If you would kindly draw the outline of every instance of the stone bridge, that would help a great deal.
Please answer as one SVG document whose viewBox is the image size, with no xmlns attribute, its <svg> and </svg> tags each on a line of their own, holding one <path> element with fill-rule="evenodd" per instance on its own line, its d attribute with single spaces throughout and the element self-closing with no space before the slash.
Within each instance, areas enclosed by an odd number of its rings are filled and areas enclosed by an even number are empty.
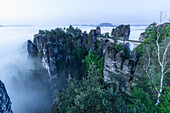
<svg viewBox="0 0 170 113">
<path fill-rule="evenodd" d="M 139 44 L 144 43 L 142 41 L 132 40 L 127 40 L 115 39 L 111 37 L 112 38 L 109 38 L 97 37 L 97 40 L 102 41 L 106 41 L 104 42 L 109 41 L 112 43 L 118 42 L 119 43 L 124 43 L 125 44 L 129 42 L 133 44 L 135 49 Z"/>
</svg>

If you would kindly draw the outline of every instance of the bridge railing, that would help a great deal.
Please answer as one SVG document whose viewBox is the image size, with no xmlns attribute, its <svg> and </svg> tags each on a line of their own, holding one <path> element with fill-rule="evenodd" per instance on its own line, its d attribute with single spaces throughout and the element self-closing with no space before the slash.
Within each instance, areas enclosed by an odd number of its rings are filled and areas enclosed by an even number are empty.
<svg viewBox="0 0 170 113">
<path fill-rule="evenodd" d="M 118 39 L 111 37 L 109 38 L 97 37 L 98 40 L 104 40 L 104 41 L 108 40 L 113 43 L 115 42 L 126 43 L 130 42 L 136 47 L 140 44 L 144 43 L 144 42 L 136 40 L 126 40 Z"/>
</svg>

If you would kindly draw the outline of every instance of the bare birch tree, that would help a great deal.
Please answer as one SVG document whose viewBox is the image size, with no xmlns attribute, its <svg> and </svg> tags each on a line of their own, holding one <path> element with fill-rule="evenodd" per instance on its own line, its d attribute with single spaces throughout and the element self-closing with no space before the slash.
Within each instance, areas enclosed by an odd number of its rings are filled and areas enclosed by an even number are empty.
<svg viewBox="0 0 170 113">
<path fill-rule="evenodd" d="M 165 11 L 160 11 L 159 17 L 159 21 L 161 24 L 164 19 L 165 19 L 166 15 Z"/>
<path fill-rule="evenodd" d="M 160 40 L 161 32 L 160 34 L 158 30 L 157 32 L 157 40 L 156 41 L 157 49 L 158 55 L 157 53 L 158 58 L 157 58 L 159 65 L 161 68 L 161 73 L 160 86 L 158 94 L 157 100 L 155 105 L 157 106 L 160 102 L 160 99 L 162 92 L 164 81 L 164 75 L 170 71 L 170 70 L 169 66 L 167 69 L 167 64 L 170 63 L 170 59 L 167 57 L 168 51 L 170 47 L 170 39 L 169 41 L 167 37 L 164 38 L 167 38 L 168 43 L 169 44 L 165 45 L 165 48 L 163 54 L 161 54 L 160 49 L 159 38 Z"/>
<path fill-rule="evenodd" d="M 157 93 L 157 99 L 155 104 L 156 108 L 160 102 L 160 100 L 164 84 L 164 79 L 166 74 L 169 73 L 170 73 L 170 69 L 169 65 L 170 61 L 170 38 L 166 36 L 164 32 L 162 32 L 161 27 L 160 29 L 158 25 L 156 38 L 155 43 L 156 45 L 155 49 L 156 49 L 154 54 L 157 54 L 156 61 L 151 61 L 156 58 L 153 58 L 153 51 L 149 50 L 149 46 L 146 46 L 146 50 L 145 52 L 148 59 L 143 66 L 143 68 L 150 82 L 151 82 Z M 154 81 L 155 77 L 160 79 L 157 80 L 159 81 Z M 160 44 L 160 39 L 163 38 L 163 42 L 161 43 Z M 152 68 L 153 64 L 154 65 L 156 64 L 156 68 Z M 155 62 L 158 62 L 157 65 Z M 159 74 L 160 72 L 160 76 L 158 76 Z M 169 35 L 169 30 L 168 33 Z M 152 71 L 154 70 L 155 72 Z M 160 71 L 157 71 L 158 70 Z"/>
</svg>

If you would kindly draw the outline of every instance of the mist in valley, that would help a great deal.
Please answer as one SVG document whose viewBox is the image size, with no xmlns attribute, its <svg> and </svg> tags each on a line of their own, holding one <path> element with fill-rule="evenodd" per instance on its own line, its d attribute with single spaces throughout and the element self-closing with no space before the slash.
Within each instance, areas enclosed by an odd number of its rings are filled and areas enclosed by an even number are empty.
<svg viewBox="0 0 170 113">
<path fill-rule="evenodd" d="M 1 61 L 0 70 L 0 78 L 5 85 L 6 86 L 7 92 L 11 100 L 12 104 L 12 109 L 14 113 L 49 113 L 52 101 L 53 94 L 51 92 L 50 86 L 48 83 L 48 75 L 47 70 L 44 69 L 38 59 L 33 59 L 28 57 L 26 50 L 26 43 L 27 39 L 31 39 L 36 30 L 32 28 L 0 28 L 0 63 Z"/>
</svg>

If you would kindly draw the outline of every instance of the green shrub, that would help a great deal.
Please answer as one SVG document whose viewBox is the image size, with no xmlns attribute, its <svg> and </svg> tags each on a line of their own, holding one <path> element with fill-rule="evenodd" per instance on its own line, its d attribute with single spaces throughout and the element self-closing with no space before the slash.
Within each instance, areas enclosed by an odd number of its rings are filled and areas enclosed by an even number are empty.
<svg viewBox="0 0 170 113">
<path fill-rule="evenodd" d="M 98 52 L 96 51 L 89 51 L 88 55 L 86 56 L 84 60 L 81 61 L 86 64 L 87 73 L 90 69 L 90 67 L 94 62 L 94 64 L 100 71 L 99 75 L 102 76 L 103 76 L 104 64 L 104 60 L 103 56 L 100 60 L 99 57 Z"/>
<path fill-rule="evenodd" d="M 120 44 L 116 44 L 114 48 L 115 48 L 117 52 L 121 52 L 119 51 L 123 50 L 123 46 Z"/>
</svg>

